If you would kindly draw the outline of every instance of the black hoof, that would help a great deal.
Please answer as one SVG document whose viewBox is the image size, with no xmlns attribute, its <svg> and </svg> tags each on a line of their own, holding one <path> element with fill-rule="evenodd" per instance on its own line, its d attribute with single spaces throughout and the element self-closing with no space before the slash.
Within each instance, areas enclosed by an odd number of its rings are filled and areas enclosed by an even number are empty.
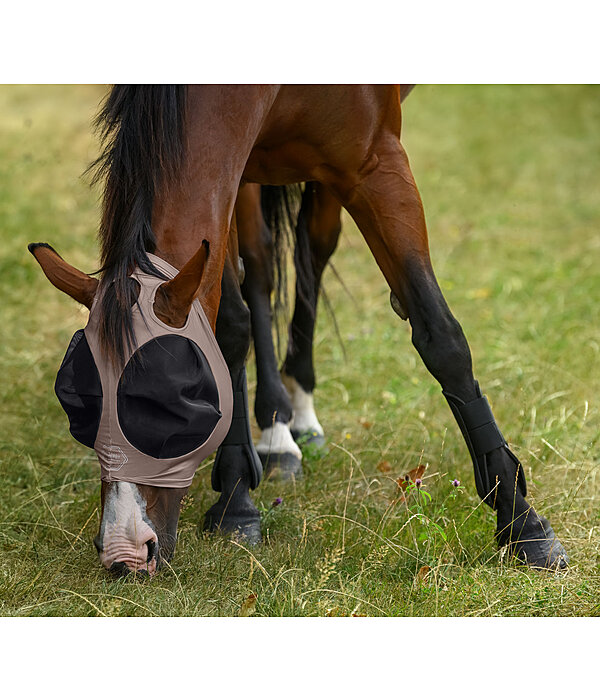
<svg viewBox="0 0 600 700">
<path fill-rule="evenodd" d="M 274 481 L 290 481 L 293 479 L 297 480 L 303 477 L 302 464 L 302 460 L 292 453 L 287 452 L 285 453 L 259 453 L 260 458 L 264 468 L 264 478 Z"/>
<path fill-rule="evenodd" d="M 525 525 L 520 532 L 515 531 L 515 526 L 510 534 L 510 525 L 496 535 L 500 546 L 508 545 L 508 551 L 515 556 L 522 563 L 532 568 L 556 571 L 566 569 L 569 558 L 563 546 L 555 534 L 548 520 L 542 516 L 533 513 L 534 518 L 528 517 Z"/>
<path fill-rule="evenodd" d="M 220 533 L 230 536 L 244 544 L 251 545 L 259 544 L 262 540 L 260 517 L 258 512 L 244 515 L 228 515 L 223 513 L 218 502 L 208 510 L 205 517 L 203 529 L 210 532 Z"/>
<path fill-rule="evenodd" d="M 299 432 L 292 430 L 291 433 L 293 438 L 301 447 L 310 445 L 319 448 L 324 447 L 326 443 L 325 436 L 313 430 Z"/>
</svg>

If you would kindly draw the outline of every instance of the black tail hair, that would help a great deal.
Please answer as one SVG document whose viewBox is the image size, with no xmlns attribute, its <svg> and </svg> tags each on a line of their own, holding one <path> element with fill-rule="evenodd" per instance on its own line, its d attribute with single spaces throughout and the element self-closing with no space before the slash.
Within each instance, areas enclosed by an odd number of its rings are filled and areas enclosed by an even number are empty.
<svg viewBox="0 0 600 700">
<path fill-rule="evenodd" d="M 155 251 L 155 238 L 151 224 L 152 210 L 155 194 L 161 188 L 168 188 L 175 180 L 184 158 L 186 87 L 181 85 L 115 85 L 107 96 L 95 121 L 95 126 L 101 136 L 102 154 L 87 170 L 93 173 L 92 183 L 104 181 L 101 222 L 99 232 L 101 251 L 101 290 L 100 341 L 104 349 L 114 362 L 123 362 L 126 354 L 135 344 L 131 312 L 135 297 L 129 276 L 137 265 L 143 271 L 165 278 L 148 259 L 147 253 Z"/>
<path fill-rule="evenodd" d="M 313 207 L 314 182 L 305 182 L 303 190 L 300 184 L 261 187 L 261 201 L 263 216 L 273 235 L 274 286 L 275 292 L 275 320 L 278 357 L 283 360 L 281 344 L 282 336 L 290 343 L 292 339 L 286 332 L 290 314 L 287 284 L 287 255 L 293 242 L 294 246 L 294 266 L 296 274 L 296 292 L 307 308 L 315 308 L 315 275 L 309 233 L 309 221 Z M 318 290 L 333 324 L 335 333 L 345 358 L 346 352 L 332 305 L 322 283 Z M 330 260 L 328 264 L 352 300 L 356 304 L 349 291 Z"/>
<path fill-rule="evenodd" d="M 277 355 L 282 358 L 282 335 L 287 341 L 287 325 L 290 309 L 287 275 L 287 265 L 288 253 L 294 247 L 294 264 L 296 272 L 296 291 L 307 304 L 313 293 L 314 277 L 308 233 L 308 220 L 300 213 L 311 193 L 310 182 L 303 187 L 299 184 L 277 186 L 265 185 L 261 186 L 261 206 L 264 219 L 272 234 L 273 250 L 274 313 L 277 343 Z"/>
</svg>

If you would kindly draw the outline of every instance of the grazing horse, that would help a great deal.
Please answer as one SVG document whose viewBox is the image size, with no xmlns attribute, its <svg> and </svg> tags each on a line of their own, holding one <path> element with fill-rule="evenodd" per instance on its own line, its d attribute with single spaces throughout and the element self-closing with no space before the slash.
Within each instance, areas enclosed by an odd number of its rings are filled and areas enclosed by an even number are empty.
<svg viewBox="0 0 600 700">
<path fill-rule="evenodd" d="M 508 446 L 473 375 L 470 350 L 460 326 L 446 304 L 431 266 L 423 208 L 401 140 L 401 90 L 399 86 L 210 85 L 206 86 L 114 86 L 98 118 L 104 137 L 104 151 L 98 163 L 98 177 L 106 177 L 100 230 L 102 277 L 97 291 L 91 278 L 65 267 L 58 256 L 52 258 L 54 284 L 86 303 L 95 298 L 99 341 L 104 360 L 122 368 L 136 346 L 134 310 L 139 290 L 130 277 L 167 279 L 164 270 L 170 269 L 174 284 L 155 287 L 153 313 L 171 334 L 184 333 L 194 308 L 214 329 L 230 373 L 233 392 L 231 427 L 217 452 L 211 483 L 222 495 L 206 514 L 205 527 L 210 530 L 238 531 L 254 542 L 260 537 L 260 517 L 248 493 L 259 481 L 262 465 L 250 438 L 244 364 L 250 341 L 250 312 L 242 300 L 234 210 L 239 187 L 248 183 L 283 185 L 301 182 L 319 182 L 355 220 L 390 288 L 392 308 L 401 319 L 411 322 L 413 345 L 439 384 L 471 452 L 478 495 L 497 512 L 497 540 L 534 568 L 566 567 L 567 555 L 546 519 L 538 515 L 527 501 L 523 467 Z M 118 469 L 102 482 L 102 525 L 95 542 L 105 567 L 121 572 L 140 568 L 154 571 L 161 557 L 170 557 L 175 546 L 178 512 L 185 489 L 155 482 L 120 479 Z M 109 554 L 111 537 L 120 539 L 118 554 Z M 44 267 L 43 247 L 32 246 L 32 252 Z"/>
</svg>

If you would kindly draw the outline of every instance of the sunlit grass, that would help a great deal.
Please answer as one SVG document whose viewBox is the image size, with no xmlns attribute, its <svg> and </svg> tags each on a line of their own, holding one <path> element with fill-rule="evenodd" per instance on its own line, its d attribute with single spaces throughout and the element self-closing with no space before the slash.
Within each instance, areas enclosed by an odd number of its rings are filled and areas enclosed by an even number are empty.
<svg viewBox="0 0 600 700">
<path fill-rule="evenodd" d="M 411 347 L 409 326 L 391 313 L 386 285 L 353 223 L 347 218 L 335 263 L 350 296 L 329 271 L 324 281 L 343 337 L 341 347 L 326 311 L 320 310 L 315 347 L 318 377 L 317 408 L 329 440 L 327 454 L 307 456 L 304 481 L 288 487 L 264 482 L 254 494 L 263 515 L 265 544 L 252 550 L 197 530 L 216 495 L 210 489 L 210 461 L 200 468 L 182 512 L 177 552 L 171 564 L 152 580 L 114 581 L 100 569 L 92 542 L 99 523 L 99 471 L 94 454 L 69 437 L 66 419 L 52 391 L 54 376 L 72 332 L 85 324 L 86 315 L 70 300 L 52 289 L 25 249 L 28 241 L 49 240 L 72 263 L 90 271 L 97 267 L 97 197 L 80 177 L 97 148 L 89 125 L 104 88 L 81 86 L 14 86 L 0 89 L 0 334 L 0 470 L 0 612 L 5 615 L 589 615 L 598 614 L 600 512 L 598 379 L 600 331 L 596 318 L 600 287 L 599 168 L 600 158 L 600 90 L 595 87 L 536 86 L 446 87 L 419 86 L 410 96 L 404 112 L 404 140 L 425 205 L 435 269 L 449 303 L 470 340 L 477 378 L 490 398 L 502 430 L 524 461 L 533 506 L 549 518 L 572 558 L 568 573 L 550 576 L 518 568 L 494 544 L 495 515 L 476 498 L 468 454 L 439 389 Z M 406 503 L 400 502 L 396 480 L 421 463 L 428 464 L 423 487 L 432 500 L 411 489 Z M 254 391 L 255 371 L 249 363 L 250 389 Z"/>
</svg>

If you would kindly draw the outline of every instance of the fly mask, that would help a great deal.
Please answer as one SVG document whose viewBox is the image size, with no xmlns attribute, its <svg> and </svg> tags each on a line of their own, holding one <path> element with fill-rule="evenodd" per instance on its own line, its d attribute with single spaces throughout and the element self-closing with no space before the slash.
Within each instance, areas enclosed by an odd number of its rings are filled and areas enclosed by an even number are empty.
<svg viewBox="0 0 600 700">
<path fill-rule="evenodd" d="M 165 280 L 137 269 L 130 275 L 139 285 L 139 295 L 131 310 L 136 345 L 126 354 L 124 363 L 114 364 L 101 349 L 99 334 L 101 284 L 95 291 L 87 326 L 74 334 L 57 375 L 55 391 L 69 419 L 71 434 L 80 442 L 96 451 L 101 467 L 101 478 L 105 481 L 122 481 L 152 486 L 181 488 L 189 486 L 200 462 L 217 449 L 227 434 L 232 420 L 233 400 L 230 374 L 200 302 L 194 298 L 183 328 L 171 328 L 155 315 L 154 304 L 156 293 Z M 179 270 L 157 256 L 149 254 L 150 261 L 169 279 L 175 278 Z M 55 283 L 35 250 L 34 254 L 51 280 Z M 54 250 L 49 250 L 64 263 Z"/>
</svg>

